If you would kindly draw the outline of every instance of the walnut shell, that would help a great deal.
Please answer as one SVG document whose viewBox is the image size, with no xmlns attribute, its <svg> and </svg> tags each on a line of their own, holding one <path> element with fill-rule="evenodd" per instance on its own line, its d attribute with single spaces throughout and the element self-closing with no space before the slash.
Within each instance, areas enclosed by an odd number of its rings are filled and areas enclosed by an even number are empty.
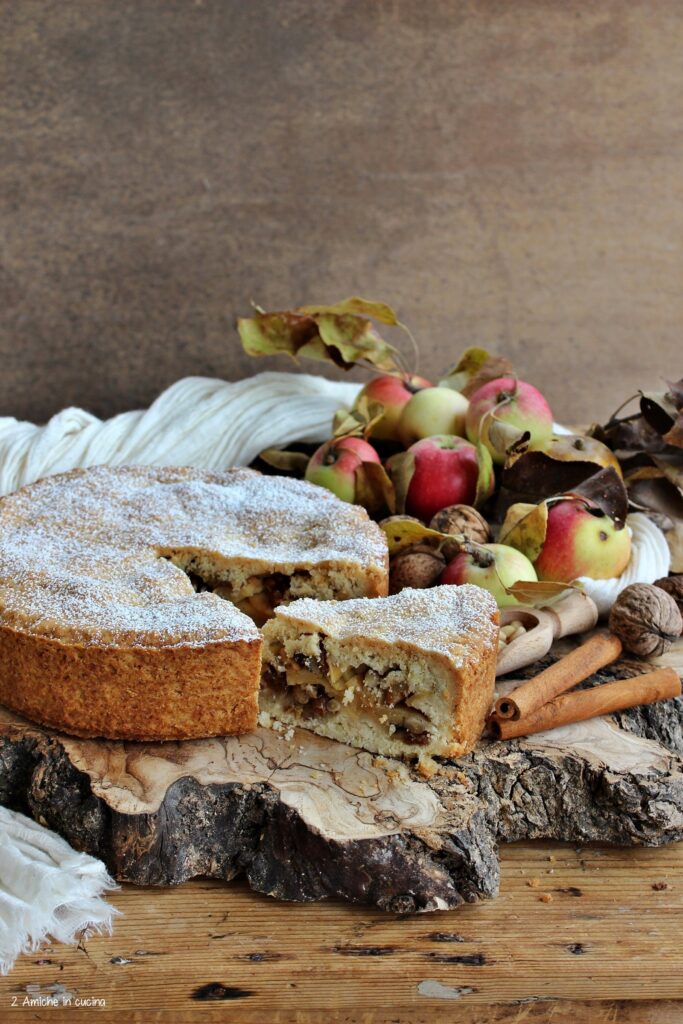
<svg viewBox="0 0 683 1024">
<path fill-rule="evenodd" d="M 680 612 L 683 614 L 683 575 L 675 575 L 661 578 L 655 581 L 654 586 L 658 587 L 665 591 L 675 600 Z"/>
<path fill-rule="evenodd" d="M 408 552 L 424 551 L 429 552 L 434 549 L 439 548 L 440 542 L 438 538 L 433 538 L 428 536 L 424 536 L 409 547 L 402 550 L 401 555 Z M 401 522 L 408 522 L 415 523 L 422 527 L 424 526 L 423 522 L 418 518 L 405 514 L 396 514 L 380 520 L 378 525 L 381 527 L 389 526 Z"/>
<path fill-rule="evenodd" d="M 641 657 L 659 656 L 669 650 L 675 640 L 680 636 L 683 629 L 683 620 L 675 600 L 661 588 L 647 584 L 632 584 L 623 590 L 612 608 L 609 619 L 609 627 L 620 639 L 626 650 Z"/>
<path fill-rule="evenodd" d="M 486 520 L 476 509 L 467 505 L 457 504 L 448 506 L 436 513 L 429 524 L 431 528 L 440 532 L 452 535 L 463 535 L 466 539 L 475 543 L 484 544 L 491 540 L 491 530 Z M 459 549 L 456 543 L 443 542 L 441 549 L 448 562 L 458 554 Z"/>
<path fill-rule="evenodd" d="M 436 551 L 410 551 L 397 555 L 392 561 L 390 567 L 390 593 L 396 593 L 407 587 L 422 589 L 434 585 L 438 579 L 445 566 L 445 559 Z"/>
</svg>

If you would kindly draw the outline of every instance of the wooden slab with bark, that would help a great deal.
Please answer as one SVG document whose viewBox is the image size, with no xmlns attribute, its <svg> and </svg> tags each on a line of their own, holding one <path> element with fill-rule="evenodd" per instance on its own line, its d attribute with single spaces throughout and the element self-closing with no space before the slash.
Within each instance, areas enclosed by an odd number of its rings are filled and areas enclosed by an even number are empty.
<svg viewBox="0 0 683 1024">
<path fill-rule="evenodd" d="M 443 766 L 442 772 L 426 780 L 402 765 L 299 730 L 291 739 L 265 728 L 247 736 L 178 743 L 141 744 L 68 738 L 31 724 L 0 709 L 0 803 L 19 808 L 64 836 L 72 845 L 102 858 L 118 879 L 146 885 L 174 885 L 200 875 L 228 880 L 243 874 L 253 890 L 296 902 L 335 896 L 399 913 L 445 909 L 496 895 L 498 884 L 497 842 L 534 838 L 656 846 L 683 838 L 683 703 L 680 699 L 508 742 L 483 741 L 471 755 Z M 584 686 L 643 669 L 626 661 L 605 669 Z M 661 661 L 679 666 L 682 645 Z M 559 643 L 551 657 L 563 652 Z"/>
</svg>

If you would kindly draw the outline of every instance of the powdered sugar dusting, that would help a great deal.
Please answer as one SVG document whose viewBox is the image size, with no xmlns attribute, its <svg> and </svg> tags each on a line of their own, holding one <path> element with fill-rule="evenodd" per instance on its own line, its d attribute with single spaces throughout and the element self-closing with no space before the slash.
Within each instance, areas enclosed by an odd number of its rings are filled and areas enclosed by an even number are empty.
<svg viewBox="0 0 683 1024">
<path fill-rule="evenodd" d="M 383 568 L 386 556 L 384 536 L 359 508 L 346 504 L 322 489 L 295 479 L 264 476 L 243 468 L 220 473 L 147 467 L 99 467 L 46 478 L 0 500 L 0 623 L 36 634 L 93 643 L 139 644 L 150 646 L 258 638 L 258 632 L 250 619 L 227 601 L 211 593 L 195 593 L 186 573 L 161 556 L 167 550 L 183 550 L 254 562 L 280 572 L 344 561 L 361 566 Z"/>
<path fill-rule="evenodd" d="M 498 628 L 496 624 L 497 606 L 493 597 L 481 588 L 467 584 L 459 586 L 446 585 L 425 589 L 405 589 L 387 598 L 355 599 L 342 602 L 320 601 L 305 598 L 276 610 L 276 615 L 318 628 L 338 640 L 349 640 L 357 638 L 376 639 L 390 645 L 414 645 L 425 651 L 442 654 L 459 663 L 474 650 L 497 645 Z"/>
</svg>

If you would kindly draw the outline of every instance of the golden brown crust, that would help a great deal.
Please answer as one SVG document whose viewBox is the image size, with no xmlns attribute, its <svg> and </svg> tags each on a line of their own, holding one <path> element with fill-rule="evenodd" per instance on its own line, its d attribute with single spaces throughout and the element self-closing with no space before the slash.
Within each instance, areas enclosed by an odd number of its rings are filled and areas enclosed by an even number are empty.
<svg viewBox="0 0 683 1024">
<path fill-rule="evenodd" d="M 256 727 L 262 639 L 252 620 L 230 601 L 210 591 L 223 569 L 248 587 L 261 573 L 290 576 L 299 587 L 326 588 L 325 597 L 386 593 L 387 578 L 385 537 L 363 510 L 339 501 L 330 493 L 301 481 L 262 476 L 244 468 L 212 474 L 190 468 L 96 467 L 44 479 L 0 500 L 0 701 L 13 710 L 43 724 L 79 736 L 139 740 L 175 740 L 244 732 Z M 183 564 L 198 559 L 205 563 L 210 589 L 196 592 Z"/>
<path fill-rule="evenodd" d="M 494 696 L 497 649 L 489 645 L 481 647 L 473 651 L 459 671 L 460 700 L 453 712 L 451 739 L 440 756 L 459 757 L 471 751 L 481 737 L 486 719 L 490 711 Z M 491 616 L 492 625 L 497 629 L 499 622 L 499 615 L 496 611 Z"/>
<path fill-rule="evenodd" d="M 288 725 L 301 726 L 387 756 L 460 756 L 474 748 L 481 735 L 493 701 L 497 652 L 499 614 L 494 599 L 479 587 L 447 585 L 417 590 L 406 589 L 385 599 L 324 602 L 306 599 L 276 610 L 275 617 L 264 626 L 264 669 L 261 709 Z M 338 673 L 325 694 L 303 691 L 288 699 L 282 676 L 292 674 L 294 685 L 300 684 L 302 664 L 294 658 L 299 636 L 307 646 L 302 653 L 312 658 L 311 677 L 303 676 L 303 683 L 331 679 L 333 669 Z M 384 700 L 394 683 L 378 683 L 392 674 L 392 663 L 408 682 L 408 692 Z M 417 696 L 428 700 L 411 706 L 426 713 L 425 721 L 410 722 L 411 702 L 402 698 Z M 316 709 L 314 701 L 321 696 L 333 698 L 336 706 L 330 713 L 327 703 Z M 418 728 L 431 738 L 405 739 L 405 731 Z M 442 694 L 439 705 L 429 709 L 429 693 Z M 404 729 L 400 740 L 391 730 Z M 374 669 L 375 682 L 369 681 Z"/>
<path fill-rule="evenodd" d="M 0 703 L 36 722 L 83 738 L 98 737 L 146 741 L 186 739 L 241 733 L 255 729 L 257 719 L 261 640 L 214 642 L 201 647 L 179 646 L 161 649 L 87 646 L 23 634 L 6 627 L 0 627 Z"/>
</svg>

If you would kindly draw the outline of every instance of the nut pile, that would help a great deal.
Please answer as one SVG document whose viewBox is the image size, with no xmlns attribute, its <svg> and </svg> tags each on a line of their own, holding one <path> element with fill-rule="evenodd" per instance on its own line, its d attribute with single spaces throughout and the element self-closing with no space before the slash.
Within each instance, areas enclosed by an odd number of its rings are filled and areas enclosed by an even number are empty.
<svg viewBox="0 0 683 1024">
<path fill-rule="evenodd" d="M 514 640 L 526 633 L 526 629 L 523 623 L 519 620 L 513 620 L 513 621 L 501 627 L 499 635 L 498 648 L 499 654 L 509 644 Z"/>
</svg>

